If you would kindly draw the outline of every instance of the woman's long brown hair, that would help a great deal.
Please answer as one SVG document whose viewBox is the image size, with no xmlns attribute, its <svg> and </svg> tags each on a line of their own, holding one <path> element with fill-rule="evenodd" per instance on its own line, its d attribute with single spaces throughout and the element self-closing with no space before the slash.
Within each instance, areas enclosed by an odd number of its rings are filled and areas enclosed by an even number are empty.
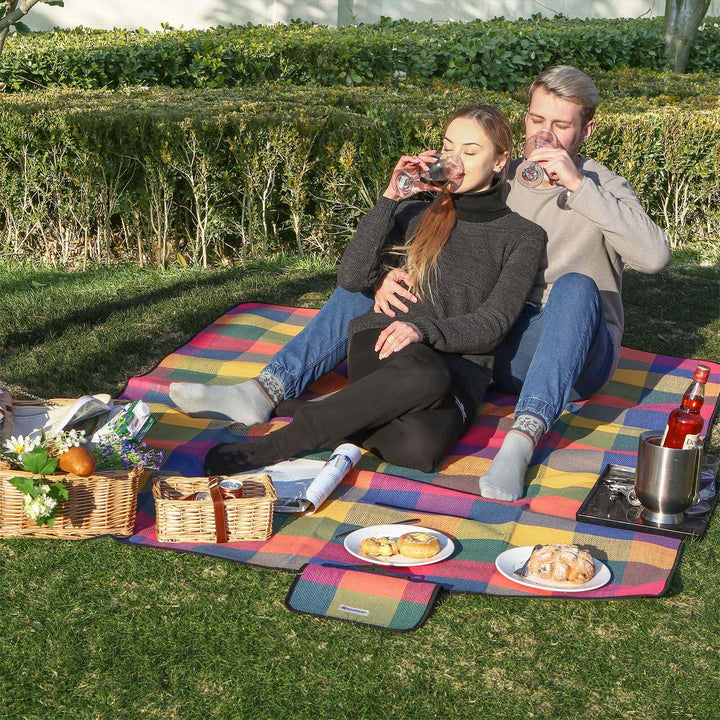
<svg viewBox="0 0 720 720">
<path fill-rule="evenodd" d="M 405 246 L 398 249 L 406 257 L 405 269 L 412 279 L 413 292 L 419 297 L 430 296 L 431 279 L 437 270 L 437 263 L 440 252 L 448 240 L 456 221 L 456 213 L 450 191 L 445 187 L 426 210 L 422 214 L 418 224 Z M 448 122 L 446 129 L 456 118 L 473 118 L 487 134 L 499 155 L 508 152 L 508 160 L 512 149 L 512 133 L 508 120 L 498 111 L 488 105 L 471 105 L 459 109 Z"/>
</svg>

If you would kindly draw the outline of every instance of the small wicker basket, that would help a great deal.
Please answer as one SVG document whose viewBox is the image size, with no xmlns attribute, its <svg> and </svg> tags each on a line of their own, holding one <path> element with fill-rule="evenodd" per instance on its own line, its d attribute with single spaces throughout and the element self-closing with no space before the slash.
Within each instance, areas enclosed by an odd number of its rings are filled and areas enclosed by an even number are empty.
<svg viewBox="0 0 720 720">
<path fill-rule="evenodd" d="M 62 482 L 68 489 L 68 500 L 61 503 L 53 526 L 38 526 L 35 521 L 25 516 L 23 509 L 23 494 L 7 480 L 14 477 L 35 477 L 30 473 L 3 468 L 0 472 L 0 538 L 19 537 L 81 539 L 107 534 L 123 537 L 130 536 L 133 531 L 136 515 L 139 481 L 143 474 L 141 469 L 112 471 L 86 477 L 68 474 L 47 475 L 47 482 Z"/>
<path fill-rule="evenodd" d="M 156 532 L 159 542 L 216 543 L 217 538 L 213 500 L 195 501 L 182 499 L 197 492 L 209 490 L 208 478 L 192 478 L 159 474 L 153 478 L 153 492 L 156 510 Z M 243 497 L 224 500 L 228 542 L 243 541 L 265 541 L 271 536 L 274 506 L 277 494 L 267 474 L 258 473 L 241 477 L 243 484 Z"/>
</svg>

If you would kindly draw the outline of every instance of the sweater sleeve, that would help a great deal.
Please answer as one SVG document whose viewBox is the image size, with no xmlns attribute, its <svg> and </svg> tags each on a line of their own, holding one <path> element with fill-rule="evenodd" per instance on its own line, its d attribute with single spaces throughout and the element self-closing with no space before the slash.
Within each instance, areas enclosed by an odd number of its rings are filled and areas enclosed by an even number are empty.
<svg viewBox="0 0 720 720">
<path fill-rule="evenodd" d="M 649 218 L 627 180 L 613 173 L 609 179 L 603 179 L 602 184 L 595 183 L 590 177 L 585 176 L 576 191 L 568 197 L 567 205 L 574 211 L 582 215 L 599 227 L 607 241 L 621 257 L 623 261 L 636 270 L 646 273 L 657 273 L 666 266 L 670 258 L 668 242 L 664 232 Z"/>
<path fill-rule="evenodd" d="M 338 282 L 342 288 L 351 292 L 357 292 L 374 287 L 382 273 L 386 251 L 389 247 L 404 244 L 407 225 L 410 218 L 427 205 L 423 203 L 399 203 L 386 197 L 381 196 L 376 206 L 364 216 L 343 255 L 338 272 Z"/>
<path fill-rule="evenodd" d="M 505 260 L 498 280 L 484 302 L 470 312 L 457 316 L 442 318 L 419 317 L 412 320 L 423 334 L 425 342 L 439 351 L 462 354 L 489 354 L 494 350 L 518 318 L 536 278 L 546 241 L 546 233 L 537 226 L 518 238 Z"/>
</svg>

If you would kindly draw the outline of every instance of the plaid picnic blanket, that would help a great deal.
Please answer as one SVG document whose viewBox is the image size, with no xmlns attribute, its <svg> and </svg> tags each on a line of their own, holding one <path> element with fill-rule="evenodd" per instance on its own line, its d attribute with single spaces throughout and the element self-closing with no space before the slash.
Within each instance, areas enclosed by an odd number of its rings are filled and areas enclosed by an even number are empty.
<svg viewBox="0 0 720 720">
<path fill-rule="evenodd" d="M 452 590 L 504 595 L 553 593 L 522 589 L 496 571 L 493 560 L 508 547 L 570 541 L 587 547 L 610 567 L 614 580 L 605 588 L 581 594 L 584 598 L 659 595 L 667 588 L 679 556 L 680 540 L 575 522 L 576 511 L 607 463 L 634 466 L 639 434 L 648 429 L 661 429 L 687 386 L 697 361 L 640 352 L 624 348 L 617 373 L 601 392 L 589 400 L 571 405 L 536 449 L 529 471 L 526 497 L 515 503 L 492 502 L 478 497 L 478 478 L 489 466 L 511 424 L 516 396 L 488 393 L 478 418 L 437 473 L 429 474 L 389 465 L 367 453 L 323 507 L 313 517 L 276 516 L 273 536 L 265 543 L 246 542 L 223 545 L 162 544 L 155 540 L 152 497 L 146 492 L 141 494 L 136 532 L 127 542 L 204 553 L 261 566 L 297 570 L 307 562 L 349 563 L 350 556 L 333 536 L 341 530 L 420 517 L 420 523 L 446 533 L 456 541 L 457 553 L 441 563 L 396 572 L 430 580 Z M 247 429 L 221 421 L 189 418 L 172 407 L 166 391 L 171 381 L 230 384 L 255 376 L 281 347 L 308 323 L 316 311 L 250 303 L 235 307 L 144 376 L 131 379 L 122 397 L 129 400 L 142 398 L 150 404 L 157 421 L 145 441 L 169 454 L 163 469 L 190 476 L 202 474 L 202 458 L 213 444 L 267 433 L 284 419 Z M 344 364 L 309 388 L 305 397 L 314 397 L 339 389 L 346 381 Z M 720 365 L 712 363 L 703 412 L 708 425 L 720 395 Z M 329 453 L 320 451 L 309 456 L 323 458 Z"/>
</svg>

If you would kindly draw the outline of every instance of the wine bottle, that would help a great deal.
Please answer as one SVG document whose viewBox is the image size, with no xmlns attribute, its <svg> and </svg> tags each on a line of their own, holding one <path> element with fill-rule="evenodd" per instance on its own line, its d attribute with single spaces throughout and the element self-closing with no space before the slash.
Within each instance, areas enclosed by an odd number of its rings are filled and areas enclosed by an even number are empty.
<svg viewBox="0 0 720 720">
<path fill-rule="evenodd" d="M 663 447 L 679 449 L 687 449 L 696 447 L 703 427 L 703 419 L 700 414 L 704 399 L 704 386 L 709 376 L 710 368 L 705 365 L 698 365 L 693 376 L 693 380 L 683 395 L 681 405 L 670 413 L 667 425 L 661 443 Z"/>
</svg>

